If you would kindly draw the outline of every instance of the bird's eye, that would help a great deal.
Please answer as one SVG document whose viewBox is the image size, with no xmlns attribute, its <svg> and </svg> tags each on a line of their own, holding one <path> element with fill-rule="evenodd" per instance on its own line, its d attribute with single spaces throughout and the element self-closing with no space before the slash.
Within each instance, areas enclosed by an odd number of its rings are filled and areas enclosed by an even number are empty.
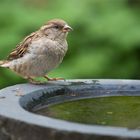
<svg viewBox="0 0 140 140">
<path fill-rule="evenodd" d="M 55 29 L 59 29 L 59 26 L 57 25 L 54 26 Z"/>
</svg>

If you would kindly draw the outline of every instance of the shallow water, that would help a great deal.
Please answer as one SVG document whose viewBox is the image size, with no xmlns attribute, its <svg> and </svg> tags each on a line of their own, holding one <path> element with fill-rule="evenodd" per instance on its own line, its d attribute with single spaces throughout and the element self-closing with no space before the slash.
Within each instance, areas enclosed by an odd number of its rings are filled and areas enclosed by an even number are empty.
<svg viewBox="0 0 140 140">
<path fill-rule="evenodd" d="M 69 121 L 87 124 L 93 124 L 111 126 L 118 126 L 130 128 L 135 129 L 140 129 L 140 97 L 138 96 L 117 96 L 115 97 L 104 97 L 96 98 L 84 99 L 57 104 L 53 105 L 37 111 L 36 113 L 51 117 Z"/>
</svg>

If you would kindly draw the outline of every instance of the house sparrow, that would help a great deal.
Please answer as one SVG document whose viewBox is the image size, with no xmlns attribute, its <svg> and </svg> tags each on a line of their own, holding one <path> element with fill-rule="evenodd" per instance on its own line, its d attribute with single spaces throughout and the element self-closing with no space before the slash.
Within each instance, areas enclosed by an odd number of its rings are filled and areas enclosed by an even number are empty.
<svg viewBox="0 0 140 140">
<path fill-rule="evenodd" d="M 49 21 L 38 30 L 32 33 L 28 36 L 19 44 L 17 46 L 10 54 L 7 59 L 8 60 L 0 61 L 0 66 L 8 68 L 15 72 L 24 78 L 30 80 L 28 81 L 35 84 L 40 83 L 33 78 L 39 77 L 43 77 L 47 79 L 48 80 L 58 80 L 62 78 L 49 78 L 46 74 L 58 66 L 62 61 L 67 51 L 68 47 L 66 39 L 68 32 L 72 30 L 72 29 L 64 20 L 60 19 L 54 19 Z"/>
</svg>

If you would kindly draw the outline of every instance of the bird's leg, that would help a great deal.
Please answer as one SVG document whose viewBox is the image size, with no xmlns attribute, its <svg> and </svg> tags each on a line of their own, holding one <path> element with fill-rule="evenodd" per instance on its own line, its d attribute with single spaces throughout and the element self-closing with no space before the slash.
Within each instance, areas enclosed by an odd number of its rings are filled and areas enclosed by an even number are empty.
<svg viewBox="0 0 140 140">
<path fill-rule="evenodd" d="M 49 81 L 53 81 L 62 80 L 66 80 L 63 78 L 51 78 L 46 75 L 43 77 L 45 78 Z"/>
<path fill-rule="evenodd" d="M 26 78 L 29 80 L 29 83 L 38 85 L 41 84 L 45 84 L 45 82 L 37 81 L 33 78 L 31 77 Z"/>
</svg>

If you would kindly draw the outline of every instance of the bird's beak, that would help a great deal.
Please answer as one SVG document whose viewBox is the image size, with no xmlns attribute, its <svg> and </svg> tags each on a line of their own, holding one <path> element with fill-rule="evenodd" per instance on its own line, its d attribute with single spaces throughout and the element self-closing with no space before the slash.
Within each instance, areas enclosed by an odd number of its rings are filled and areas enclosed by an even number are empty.
<svg viewBox="0 0 140 140">
<path fill-rule="evenodd" d="M 64 33 L 69 32 L 73 30 L 70 26 L 66 24 L 63 28 L 62 30 Z"/>
</svg>

